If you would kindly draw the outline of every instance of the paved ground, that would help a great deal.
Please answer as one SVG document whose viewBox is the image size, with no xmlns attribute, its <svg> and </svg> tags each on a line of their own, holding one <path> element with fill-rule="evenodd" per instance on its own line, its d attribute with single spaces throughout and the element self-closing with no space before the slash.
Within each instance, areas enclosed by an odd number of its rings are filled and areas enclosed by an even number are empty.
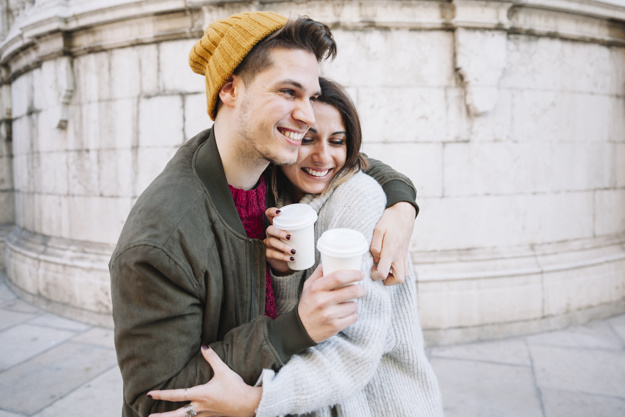
<svg viewBox="0 0 625 417">
<path fill-rule="evenodd" d="M 429 350 L 431 360 L 439 378 L 447 417 L 625 417 L 625 314 L 614 318 L 560 331 L 498 341 L 433 348 Z M 111 330 L 87 325 L 54 316 L 23 302 L 8 289 L 4 276 L 0 273 L 0 417 L 84 417 L 120 416 L 121 378 L 116 364 Z"/>
</svg>

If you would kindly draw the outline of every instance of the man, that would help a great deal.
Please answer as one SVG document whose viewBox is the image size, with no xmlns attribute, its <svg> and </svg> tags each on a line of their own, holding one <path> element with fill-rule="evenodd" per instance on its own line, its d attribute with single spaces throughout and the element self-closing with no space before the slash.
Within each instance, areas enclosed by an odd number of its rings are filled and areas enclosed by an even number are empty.
<svg viewBox="0 0 625 417">
<path fill-rule="evenodd" d="M 180 404 L 153 401 L 145 396 L 149 390 L 196 386 L 209 380 L 214 374 L 200 352 L 200 345 L 207 344 L 245 381 L 253 384 L 264 368 L 277 370 L 293 355 L 336 334 L 357 320 L 356 303 L 347 301 L 364 295 L 363 286 L 339 287 L 362 278 L 359 272 L 342 271 L 322 277 L 316 274 L 306 282 L 299 305 L 290 312 L 273 319 L 270 278 L 266 269 L 262 237 L 266 190 L 262 174 L 270 163 L 287 164 L 295 161 L 302 136 L 314 121 L 311 103 L 319 93 L 319 60 L 336 55 L 336 47 L 328 27 L 307 17 L 289 21 L 273 12 L 242 13 L 211 24 L 189 55 L 193 70 L 206 76 L 208 113 L 215 122 L 213 128 L 201 133 L 182 146 L 163 171 L 138 199 L 128 218 L 110 262 L 116 349 L 124 383 L 123 416 L 144 416 L 152 412 L 178 408 Z M 374 173 L 391 193 L 389 200 L 414 199 L 414 190 L 398 178 L 398 174 L 374 162 Z M 393 206 L 412 221 L 416 212 L 410 204 L 403 203 Z"/>
</svg>

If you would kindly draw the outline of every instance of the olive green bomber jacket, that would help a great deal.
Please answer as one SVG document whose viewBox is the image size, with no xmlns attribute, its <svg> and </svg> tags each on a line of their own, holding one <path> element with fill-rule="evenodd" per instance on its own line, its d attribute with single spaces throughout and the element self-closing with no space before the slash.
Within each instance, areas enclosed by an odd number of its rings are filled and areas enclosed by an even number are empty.
<svg viewBox="0 0 625 417">
<path fill-rule="evenodd" d="M 116 350 L 124 382 L 123 416 L 146 416 L 150 413 L 169 410 L 183 405 L 149 400 L 145 395 L 149 390 L 191 387 L 208 382 L 213 372 L 200 353 L 200 344 L 209 344 L 231 368 L 250 384 L 254 384 L 264 368 L 277 370 L 293 355 L 314 344 L 305 331 L 295 309 L 272 320 L 264 315 L 265 289 L 265 249 L 261 240 L 247 238 L 229 190 L 214 138 L 213 128 L 201 133 L 182 146 L 163 171 L 144 192 L 134 205 L 124 227 L 110 263 Z M 407 179 L 372 160 L 373 170 L 377 169 L 386 189 L 394 190 L 395 200 L 409 199 L 414 189 Z"/>
</svg>

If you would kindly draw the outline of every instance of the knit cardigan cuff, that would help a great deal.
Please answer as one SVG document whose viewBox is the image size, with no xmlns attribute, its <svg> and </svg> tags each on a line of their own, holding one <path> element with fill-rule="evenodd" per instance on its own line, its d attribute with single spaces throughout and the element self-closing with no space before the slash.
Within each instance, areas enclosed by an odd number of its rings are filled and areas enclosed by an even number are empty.
<svg viewBox="0 0 625 417">
<path fill-rule="evenodd" d="M 299 298 L 299 293 L 300 281 L 302 278 L 302 272 L 297 271 L 285 276 L 278 276 L 272 273 L 271 274 L 277 313 L 279 315 L 291 310 L 294 306 L 298 304 Z"/>
</svg>

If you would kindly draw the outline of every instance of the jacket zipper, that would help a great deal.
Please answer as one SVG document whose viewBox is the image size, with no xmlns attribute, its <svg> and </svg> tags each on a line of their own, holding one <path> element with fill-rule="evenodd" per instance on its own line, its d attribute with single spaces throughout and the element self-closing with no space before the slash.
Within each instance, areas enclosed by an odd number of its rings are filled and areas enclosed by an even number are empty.
<svg viewBox="0 0 625 417">
<path fill-rule="evenodd" d="M 250 271 L 250 302 L 249 321 L 251 321 L 254 316 L 253 314 L 254 294 L 254 268 L 253 270 L 254 265 L 253 258 L 253 243 L 252 239 L 249 239 L 249 259 L 250 265 L 249 263 Z"/>
</svg>

